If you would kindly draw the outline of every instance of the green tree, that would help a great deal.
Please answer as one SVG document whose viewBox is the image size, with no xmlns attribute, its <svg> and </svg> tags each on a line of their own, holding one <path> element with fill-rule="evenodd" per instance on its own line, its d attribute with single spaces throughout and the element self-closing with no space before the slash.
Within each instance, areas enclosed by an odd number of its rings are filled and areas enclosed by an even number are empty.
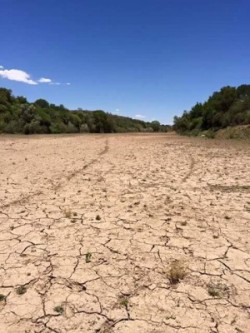
<svg viewBox="0 0 250 333">
<path fill-rule="evenodd" d="M 159 132 L 160 130 L 160 122 L 155 120 L 156 121 L 152 121 L 151 124 L 151 126 L 154 132 Z"/>
<path fill-rule="evenodd" d="M 49 103 L 44 99 L 39 99 L 35 101 L 34 104 L 36 106 L 42 108 L 49 108 Z"/>
</svg>

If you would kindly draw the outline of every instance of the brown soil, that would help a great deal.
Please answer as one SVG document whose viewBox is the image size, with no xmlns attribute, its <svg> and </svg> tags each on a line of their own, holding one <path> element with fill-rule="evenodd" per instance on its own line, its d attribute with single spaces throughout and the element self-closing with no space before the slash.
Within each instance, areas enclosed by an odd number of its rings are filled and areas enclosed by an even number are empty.
<svg viewBox="0 0 250 333">
<path fill-rule="evenodd" d="M 188 138 L 165 134 L 139 135 L 110 135 L 42 136 L 26 137 L 4 136 L 0 138 L 0 333 L 150 333 L 232 333 L 249 332 L 250 322 L 250 240 L 249 233 L 250 211 L 250 146 L 246 143 Z"/>
</svg>

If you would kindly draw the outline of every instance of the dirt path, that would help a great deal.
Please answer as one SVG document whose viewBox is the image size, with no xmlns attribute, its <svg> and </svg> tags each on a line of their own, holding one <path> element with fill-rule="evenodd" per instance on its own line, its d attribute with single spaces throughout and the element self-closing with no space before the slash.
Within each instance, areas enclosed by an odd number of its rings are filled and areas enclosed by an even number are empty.
<svg viewBox="0 0 250 333">
<path fill-rule="evenodd" d="M 250 213 L 250 146 L 246 144 L 182 138 L 171 135 L 108 135 L 9 137 L 0 137 L 0 332 L 9 333 L 171 333 L 199 333 L 249 333 L 250 321 L 250 235 L 249 231 Z"/>
</svg>

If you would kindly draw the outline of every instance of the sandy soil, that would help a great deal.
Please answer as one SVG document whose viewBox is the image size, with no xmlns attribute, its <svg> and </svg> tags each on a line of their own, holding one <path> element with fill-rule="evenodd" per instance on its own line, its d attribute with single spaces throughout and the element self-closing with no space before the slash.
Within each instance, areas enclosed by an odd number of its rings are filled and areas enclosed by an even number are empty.
<svg viewBox="0 0 250 333">
<path fill-rule="evenodd" d="M 250 322 L 250 241 L 249 232 L 250 210 L 250 144 L 186 138 L 165 135 L 106 135 L 12 137 L 7 135 L 0 138 L 0 333 L 86 333 L 188 333 L 203 332 L 234 333 L 249 332 Z"/>
</svg>

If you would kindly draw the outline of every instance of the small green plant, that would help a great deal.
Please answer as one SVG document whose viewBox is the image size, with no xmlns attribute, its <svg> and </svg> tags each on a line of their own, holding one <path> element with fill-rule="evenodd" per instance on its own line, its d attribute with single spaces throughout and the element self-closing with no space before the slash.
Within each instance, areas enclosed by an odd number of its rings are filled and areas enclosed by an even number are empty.
<svg viewBox="0 0 250 333">
<path fill-rule="evenodd" d="M 212 284 L 212 283 L 208 285 L 208 294 L 213 297 L 222 298 L 220 297 L 228 296 L 229 294 L 229 289 L 226 285 L 218 283 L 219 284 Z"/>
<path fill-rule="evenodd" d="M 164 318 L 167 320 L 173 319 L 174 321 L 176 318 L 176 316 L 171 314 L 167 316 Z"/>
<path fill-rule="evenodd" d="M 176 284 L 180 282 L 180 280 L 184 279 L 184 278 L 187 274 L 186 270 L 181 261 L 177 260 L 173 262 L 172 261 L 170 269 L 168 273 L 168 278 L 171 284 Z"/>
<path fill-rule="evenodd" d="M 60 314 L 63 314 L 64 310 L 63 306 L 59 305 L 55 307 L 54 310 L 56 312 Z"/>
<path fill-rule="evenodd" d="M 2 294 L 0 294 L 0 302 L 2 302 L 6 300 L 6 296 Z"/>
<path fill-rule="evenodd" d="M 208 288 L 208 292 L 210 296 L 215 297 L 219 297 L 220 295 L 220 293 L 218 289 L 213 286 L 209 286 Z"/>
<path fill-rule="evenodd" d="M 126 296 L 122 295 L 118 297 L 120 298 L 118 299 L 120 306 L 125 307 L 127 310 L 129 303 L 129 298 Z"/>
<path fill-rule="evenodd" d="M 77 216 L 77 212 L 74 212 L 73 215 L 74 216 L 76 217 Z"/>
<path fill-rule="evenodd" d="M 16 292 L 18 295 L 22 295 L 26 293 L 27 291 L 27 290 L 26 286 L 20 286 L 16 288 Z"/>
<path fill-rule="evenodd" d="M 85 256 L 85 259 L 86 263 L 90 263 L 91 262 L 92 254 L 89 252 L 87 252 Z"/>
<path fill-rule="evenodd" d="M 97 221 L 100 221 L 101 219 L 100 215 L 97 215 L 96 218 Z"/>
</svg>

